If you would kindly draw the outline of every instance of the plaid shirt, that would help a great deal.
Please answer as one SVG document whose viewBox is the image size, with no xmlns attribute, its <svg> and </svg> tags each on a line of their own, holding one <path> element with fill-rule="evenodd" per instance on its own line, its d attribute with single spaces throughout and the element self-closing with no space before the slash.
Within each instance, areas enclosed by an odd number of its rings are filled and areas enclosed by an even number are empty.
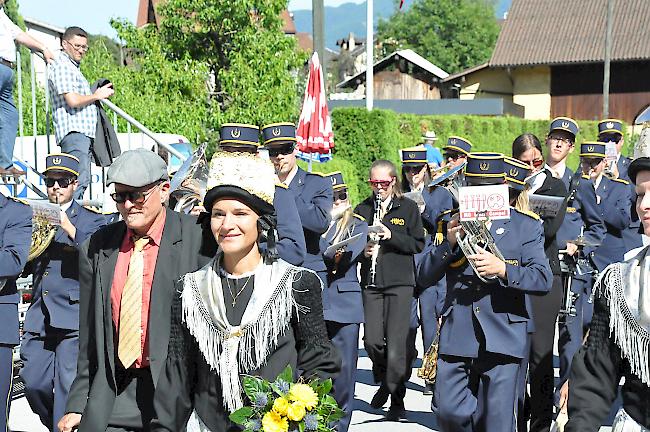
<svg viewBox="0 0 650 432">
<path fill-rule="evenodd" d="M 65 52 L 61 52 L 48 67 L 48 84 L 50 97 L 52 101 L 52 112 L 56 138 L 59 143 L 69 132 L 79 132 L 91 138 L 95 137 L 97 122 L 97 109 L 95 105 L 91 104 L 78 108 L 72 108 L 65 102 L 64 93 L 76 93 L 82 95 L 92 95 L 89 84 L 79 69 L 79 64 L 72 60 Z"/>
</svg>

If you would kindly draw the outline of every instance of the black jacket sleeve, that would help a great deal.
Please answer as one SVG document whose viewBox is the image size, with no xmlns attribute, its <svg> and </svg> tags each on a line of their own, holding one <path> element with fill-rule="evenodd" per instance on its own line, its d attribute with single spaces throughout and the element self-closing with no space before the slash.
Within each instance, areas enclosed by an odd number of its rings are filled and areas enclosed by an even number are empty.
<svg viewBox="0 0 650 432">
<path fill-rule="evenodd" d="M 617 395 L 619 382 L 622 374 L 621 370 L 622 362 L 620 350 L 609 336 L 609 321 L 608 310 L 603 299 L 597 299 L 589 335 L 585 344 L 575 355 L 572 363 L 569 381 L 569 397 L 568 401 L 569 421 L 565 428 L 565 432 L 597 431 L 604 422 Z"/>
<path fill-rule="evenodd" d="M 315 375 L 321 379 L 336 378 L 340 370 L 341 362 L 339 355 L 328 336 L 323 315 L 320 281 L 315 273 L 308 271 L 303 271 L 294 283 L 294 298 L 297 304 L 301 306 L 300 311 L 294 312 L 291 322 L 296 339 L 297 357 L 297 369 L 301 370 L 304 377 L 308 378 Z"/>
<path fill-rule="evenodd" d="M 182 322 L 182 302 L 180 296 L 180 291 L 183 283 L 179 283 L 172 304 L 171 327 L 167 360 L 158 381 L 155 394 L 154 403 L 156 418 L 151 421 L 151 431 L 179 431 L 184 430 L 193 409 L 193 395 L 192 386 L 195 381 L 196 361 L 198 354 L 198 346 Z"/>
<path fill-rule="evenodd" d="M 386 244 L 392 247 L 396 252 L 400 252 L 406 254 L 415 254 L 421 252 L 424 247 L 425 239 L 424 230 L 422 222 L 422 218 L 417 205 L 412 201 L 408 199 L 402 199 L 402 207 L 406 209 L 406 214 L 407 232 L 405 233 L 395 231 L 391 231 L 391 238 L 387 240 L 382 240 L 379 244 Z"/>
<path fill-rule="evenodd" d="M 547 242 L 552 240 L 555 241 L 556 234 L 563 222 L 567 207 L 568 201 L 565 199 L 557 215 L 553 217 L 543 219 L 544 236 Z M 567 196 L 567 191 L 562 181 L 553 177 L 548 178 L 549 188 L 542 195 L 565 197 Z"/>
</svg>

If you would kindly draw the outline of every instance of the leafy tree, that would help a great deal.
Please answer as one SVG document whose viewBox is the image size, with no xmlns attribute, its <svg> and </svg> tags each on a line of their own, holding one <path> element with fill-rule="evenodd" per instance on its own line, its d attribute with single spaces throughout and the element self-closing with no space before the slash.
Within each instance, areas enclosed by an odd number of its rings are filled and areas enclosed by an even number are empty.
<svg viewBox="0 0 650 432">
<path fill-rule="evenodd" d="M 381 20 L 378 25 L 378 38 L 385 55 L 398 49 L 410 48 L 448 72 L 454 73 L 487 61 L 490 57 L 499 32 L 499 27 L 495 17 L 495 8 L 493 0 L 413 0 L 409 8 L 402 12 L 398 11 L 388 20 Z"/>
<path fill-rule="evenodd" d="M 160 33 L 167 46 L 166 50 L 173 59 L 188 55 L 193 59 L 206 62 L 214 79 L 213 107 L 221 121 L 249 122 L 255 124 L 284 120 L 297 120 L 299 105 L 296 72 L 304 66 L 306 55 L 298 52 L 295 39 L 284 36 L 281 26 L 280 12 L 286 8 L 286 0 L 167 0 L 159 5 Z"/>
</svg>

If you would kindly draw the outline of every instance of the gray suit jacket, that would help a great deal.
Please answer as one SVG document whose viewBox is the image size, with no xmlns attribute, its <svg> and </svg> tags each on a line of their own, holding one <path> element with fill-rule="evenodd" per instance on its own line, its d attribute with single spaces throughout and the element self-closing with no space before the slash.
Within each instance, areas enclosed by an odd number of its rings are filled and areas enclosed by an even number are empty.
<svg viewBox="0 0 650 432">
<path fill-rule="evenodd" d="M 116 348 L 113 342 L 114 331 L 111 313 L 110 291 L 120 246 L 126 233 L 126 224 L 122 221 L 105 227 L 96 232 L 82 247 L 79 266 L 80 288 L 80 329 L 77 374 L 70 391 L 65 412 L 83 413 L 79 431 L 102 431 L 106 429 L 116 396 L 115 367 Z M 166 360 L 171 319 L 170 315 L 175 282 L 185 274 L 196 270 L 207 263 L 211 257 L 202 253 L 202 230 L 195 218 L 177 213 L 167 209 L 166 219 L 156 264 L 150 300 L 149 343 L 150 371 L 155 385 Z"/>
</svg>

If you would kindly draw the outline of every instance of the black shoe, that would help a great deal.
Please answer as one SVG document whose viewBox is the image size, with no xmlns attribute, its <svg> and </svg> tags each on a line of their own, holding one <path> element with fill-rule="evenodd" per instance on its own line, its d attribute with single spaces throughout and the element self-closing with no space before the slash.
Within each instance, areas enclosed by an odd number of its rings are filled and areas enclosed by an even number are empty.
<svg viewBox="0 0 650 432">
<path fill-rule="evenodd" d="M 434 393 L 434 384 L 432 384 L 426 383 L 423 391 L 423 395 L 433 395 Z"/>
<path fill-rule="evenodd" d="M 387 388 L 383 385 L 381 385 L 373 397 L 370 404 L 372 408 L 377 409 L 382 408 L 387 401 L 390 394 Z"/>
<path fill-rule="evenodd" d="M 405 410 L 404 406 L 400 405 L 391 405 L 385 417 L 386 420 L 389 421 L 397 422 L 401 420 L 406 418 Z"/>
</svg>

